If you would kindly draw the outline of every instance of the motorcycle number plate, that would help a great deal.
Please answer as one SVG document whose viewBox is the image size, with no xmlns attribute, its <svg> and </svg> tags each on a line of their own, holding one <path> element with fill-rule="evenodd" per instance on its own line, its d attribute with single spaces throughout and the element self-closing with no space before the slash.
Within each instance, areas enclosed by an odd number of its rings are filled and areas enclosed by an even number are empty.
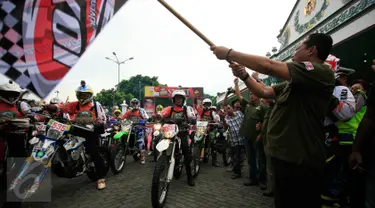
<svg viewBox="0 0 375 208">
<path fill-rule="evenodd" d="M 207 121 L 197 121 L 197 122 L 196 126 L 199 127 L 207 127 L 208 123 Z"/>
<path fill-rule="evenodd" d="M 36 125 L 37 132 L 38 131 L 46 131 L 46 128 L 47 126 L 43 124 L 40 124 Z"/>
<path fill-rule="evenodd" d="M 51 128 L 61 132 L 65 132 L 68 128 L 68 125 L 55 121 L 51 124 Z"/>
<path fill-rule="evenodd" d="M 178 128 L 176 124 L 164 124 L 163 127 L 164 137 L 167 138 L 171 138 L 175 136 L 178 132 Z"/>
<path fill-rule="evenodd" d="M 166 139 L 165 139 L 161 141 L 156 145 L 156 149 L 160 152 L 161 152 L 167 149 L 170 143 L 170 140 Z"/>
</svg>

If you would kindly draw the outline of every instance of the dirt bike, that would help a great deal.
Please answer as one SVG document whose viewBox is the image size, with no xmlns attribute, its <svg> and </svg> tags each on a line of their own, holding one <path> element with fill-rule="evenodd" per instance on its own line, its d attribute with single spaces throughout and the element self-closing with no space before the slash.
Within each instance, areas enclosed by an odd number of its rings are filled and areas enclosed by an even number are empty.
<svg viewBox="0 0 375 208">
<path fill-rule="evenodd" d="M 19 183 L 28 176 L 28 172 L 36 171 L 37 175 L 31 183 L 26 184 L 26 189 L 21 198 L 26 199 L 34 195 L 37 191 L 50 168 L 58 177 L 71 178 L 86 174 L 92 181 L 96 181 L 99 179 L 93 163 L 90 156 L 86 154 L 84 148 L 85 138 L 94 139 L 99 139 L 94 136 L 94 125 L 88 125 L 83 126 L 75 125 L 69 125 L 50 119 L 46 126 L 46 135 L 37 136 L 32 138 L 29 142 L 33 147 L 32 152 L 26 160 L 15 178 L 11 183 L 9 187 L 9 191 L 14 191 L 24 184 Z M 104 151 L 101 151 L 101 155 L 105 162 L 105 168 L 109 170 L 108 161 L 108 152 Z"/>
<path fill-rule="evenodd" d="M 132 122 L 129 120 L 125 120 L 119 122 L 115 124 L 113 124 L 113 131 L 111 135 L 108 140 L 108 145 L 110 154 L 110 158 L 109 162 L 111 169 L 114 174 L 117 174 L 122 172 L 125 166 L 126 162 L 126 157 L 127 155 L 126 152 L 130 151 L 126 148 L 131 134 L 132 128 Z"/>
<path fill-rule="evenodd" d="M 178 119 L 166 119 L 162 129 L 163 134 L 156 146 L 157 151 L 160 153 L 157 160 L 153 173 L 151 192 L 151 196 L 152 206 L 155 208 L 159 208 L 164 207 L 166 201 L 170 183 L 171 183 L 173 176 L 177 179 L 181 176 L 182 171 L 184 164 L 184 157 L 182 153 L 181 144 L 181 138 L 179 138 L 178 133 L 181 131 L 187 131 L 190 129 L 186 125 L 182 125 L 182 120 Z M 192 175 L 196 176 L 195 169 L 196 168 L 192 168 Z M 197 164 L 193 156 L 193 158 L 192 165 Z M 194 141 L 190 145 L 191 148 L 195 148 L 194 145 Z"/>
<path fill-rule="evenodd" d="M 202 142 L 201 157 L 201 161 L 202 159 L 205 163 L 210 159 L 208 158 L 212 155 L 212 151 L 216 151 L 216 153 L 218 153 L 222 154 L 222 157 L 224 165 L 227 166 L 229 165 L 229 159 L 230 161 L 229 155 L 228 142 L 226 139 L 226 137 L 219 132 L 219 129 L 222 128 L 222 124 L 218 123 L 208 122 L 206 126 L 204 127 L 205 131 L 204 136 L 205 136 Z M 210 142 L 207 146 L 207 149 L 205 149 L 205 145 L 207 141 L 208 138 Z M 205 121 L 200 121 L 203 122 Z"/>
</svg>

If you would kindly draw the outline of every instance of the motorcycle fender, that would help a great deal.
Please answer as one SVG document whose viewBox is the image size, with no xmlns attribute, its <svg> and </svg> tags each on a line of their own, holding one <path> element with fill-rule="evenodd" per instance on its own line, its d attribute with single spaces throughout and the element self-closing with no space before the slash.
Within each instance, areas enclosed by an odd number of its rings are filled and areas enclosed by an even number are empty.
<svg viewBox="0 0 375 208">
<path fill-rule="evenodd" d="M 164 139 L 162 140 L 156 145 L 156 149 L 160 152 L 164 152 L 162 151 L 167 150 L 170 145 L 170 143 L 171 143 L 169 139 Z"/>
</svg>

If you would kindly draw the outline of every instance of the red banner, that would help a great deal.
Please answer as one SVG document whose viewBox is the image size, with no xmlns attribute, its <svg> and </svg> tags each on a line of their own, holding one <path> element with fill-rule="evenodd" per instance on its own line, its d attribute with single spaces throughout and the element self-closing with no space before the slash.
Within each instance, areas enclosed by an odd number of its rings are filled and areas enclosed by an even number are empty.
<svg viewBox="0 0 375 208">
<path fill-rule="evenodd" d="M 1 1 L 0 11 L 0 15 L 3 20 L 0 23 L 0 72 L 16 82 L 22 87 L 27 89 L 44 99 L 63 78 L 67 73 L 77 62 L 89 46 L 112 18 L 115 13 L 128 1 L 126 0 L 18 0 L 16 1 Z"/>
</svg>

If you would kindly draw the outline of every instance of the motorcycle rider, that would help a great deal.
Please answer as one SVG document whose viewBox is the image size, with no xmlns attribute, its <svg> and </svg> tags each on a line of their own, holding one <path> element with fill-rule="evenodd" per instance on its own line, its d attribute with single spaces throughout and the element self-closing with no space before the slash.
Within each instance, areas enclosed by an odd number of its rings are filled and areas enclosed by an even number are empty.
<svg viewBox="0 0 375 208">
<path fill-rule="evenodd" d="M 121 110 L 118 109 L 114 110 L 113 115 L 114 116 L 110 119 L 112 120 L 116 120 L 121 119 L 121 114 L 122 114 Z"/>
<path fill-rule="evenodd" d="M 69 114 L 60 112 L 57 112 L 55 113 L 56 117 L 61 117 L 65 118 L 69 121 L 70 119 Z M 63 104 L 63 102 L 60 98 L 56 97 L 54 99 L 53 97 L 50 101 L 50 104 Z"/>
<path fill-rule="evenodd" d="M 22 89 L 15 84 L 8 83 L 0 85 L 0 125 L 12 119 L 22 119 L 27 114 L 31 112 L 31 108 L 26 101 L 19 101 L 22 99 L 23 95 L 27 93 L 26 91 L 22 91 Z M 9 134 L 6 132 L 1 132 L 0 139 L 12 138 L 7 141 L 9 152 L 9 157 L 25 157 L 26 155 L 25 143 L 27 135 L 17 134 Z M 4 158 L 4 143 L 0 140 L 0 159 Z M 0 130 L 2 130 L 2 126 L 0 126 Z"/>
<path fill-rule="evenodd" d="M 145 110 L 139 106 L 140 104 L 139 100 L 135 98 L 133 98 L 130 102 L 130 104 L 132 108 L 127 111 L 122 117 L 121 115 L 121 119 L 129 119 L 133 121 L 134 123 L 138 123 L 141 120 L 145 120 L 145 121 L 149 120 L 149 118 Z M 141 158 L 141 164 L 145 164 L 145 143 L 144 138 L 146 134 L 146 132 L 143 132 L 143 136 L 144 135 L 142 138 L 137 138 L 137 144 L 140 146 L 138 146 L 141 151 L 141 155 L 140 160 Z"/>
<path fill-rule="evenodd" d="M 107 172 L 105 168 L 104 160 L 101 156 L 99 150 L 99 140 L 100 134 L 104 133 L 104 125 L 107 119 L 105 113 L 105 112 L 100 103 L 94 100 L 94 91 L 90 86 L 86 85 L 82 86 L 81 84 L 76 90 L 76 96 L 78 101 L 68 103 L 64 104 L 54 104 L 46 106 L 48 110 L 60 110 L 61 112 L 68 113 L 71 115 L 74 115 L 76 123 L 91 122 L 93 121 L 95 126 L 94 131 L 97 137 L 98 138 L 87 138 L 85 143 L 86 151 L 91 157 L 94 163 L 99 179 L 97 182 L 97 189 L 100 190 L 106 188 L 105 179 Z"/>
<path fill-rule="evenodd" d="M 215 113 L 216 108 L 212 108 L 212 101 L 207 98 L 202 101 L 202 105 L 197 105 L 197 111 L 200 116 L 201 121 L 207 121 L 217 123 L 221 122 L 220 121 L 220 117 Z M 216 147 L 211 147 L 212 159 L 212 165 L 219 168 L 219 164 L 217 160 L 217 152 L 215 148 Z M 210 146 L 212 141 L 211 142 L 208 135 L 208 138 L 206 139 L 205 150 L 207 150 L 209 146 Z M 208 153 L 209 152 L 205 151 L 204 162 L 207 163 L 208 161 Z M 210 128 L 209 132 L 215 131 L 215 129 L 214 128 Z M 221 130 L 221 136 L 223 132 Z"/>
<path fill-rule="evenodd" d="M 196 119 L 196 116 L 192 107 L 185 105 L 186 95 L 184 91 L 179 89 L 172 92 L 172 98 L 173 106 L 169 106 L 164 109 L 161 114 L 161 118 L 183 119 L 187 124 L 191 121 Z M 185 159 L 184 161 L 187 175 L 188 183 L 190 186 L 194 186 L 195 182 L 193 177 L 191 173 L 191 167 L 190 165 L 192 158 L 191 152 L 189 150 L 189 142 L 188 144 L 189 135 L 187 131 L 180 131 L 178 134 L 181 139 L 181 143 L 182 153 Z"/>
</svg>

